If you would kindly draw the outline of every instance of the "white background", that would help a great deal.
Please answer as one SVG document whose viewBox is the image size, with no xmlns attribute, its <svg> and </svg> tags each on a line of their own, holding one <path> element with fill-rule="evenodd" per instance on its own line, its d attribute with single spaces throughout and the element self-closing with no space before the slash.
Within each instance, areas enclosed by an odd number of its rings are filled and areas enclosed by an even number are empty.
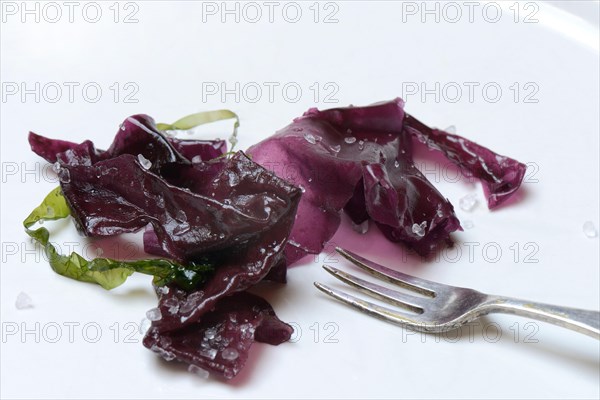
<svg viewBox="0 0 600 400">
<path fill-rule="evenodd" d="M 313 2 L 298 3 L 303 15 L 296 24 L 283 19 L 280 2 L 271 24 L 262 3 L 263 18 L 257 23 L 204 14 L 202 2 L 137 1 L 130 6 L 120 3 L 117 23 L 111 2 L 101 3 L 102 16 L 97 24 L 84 21 L 81 2 L 71 23 L 61 1 L 62 19 L 53 24 L 46 19 L 56 15 L 25 16 L 4 14 L 1 30 L 1 154 L 2 158 L 1 389 L 2 398 L 206 398 L 210 397 L 271 398 L 373 397 L 468 398 L 599 398 L 599 341 L 563 329 L 510 316 L 493 315 L 458 336 L 422 336 L 364 316 L 318 293 L 311 284 L 318 281 L 341 287 L 319 267 L 324 261 L 347 270 L 352 268 L 329 251 L 293 266 L 286 286 L 269 285 L 258 289 L 273 305 L 279 316 L 297 327 L 295 341 L 278 347 L 256 344 L 246 368 L 234 381 L 204 380 L 186 372 L 183 366 L 166 363 L 142 346 L 134 326 L 156 302 L 148 277 L 136 276 L 112 292 L 57 276 L 28 241 L 20 222 L 57 183 L 44 162 L 29 150 L 26 137 L 28 131 L 79 142 L 90 138 L 102 149 L 109 145 L 122 119 L 133 113 L 146 113 L 165 123 L 196 111 L 229 107 L 241 116 L 240 149 L 268 136 L 313 105 L 322 108 L 352 104 L 360 105 L 404 95 L 409 113 L 434 126 L 456 125 L 458 133 L 530 165 L 520 201 L 491 213 L 484 207 L 480 186 L 456 181 L 445 166 L 427 164 L 429 178 L 456 206 L 460 221 L 471 220 L 474 227 L 454 235 L 458 250 L 447 250 L 430 263 L 403 256 L 402 247 L 387 242 L 376 229 L 361 237 L 345 221 L 333 241 L 373 259 L 426 278 L 488 292 L 589 309 L 599 309 L 599 241 L 585 237 L 581 227 L 587 219 L 599 226 L 599 62 L 598 3 L 560 2 L 575 14 L 544 4 L 501 2 L 500 20 L 492 24 L 493 10 L 485 17 L 479 2 L 470 23 L 465 4 L 457 2 L 463 17 L 453 24 L 454 11 L 438 3 L 439 23 L 432 14 L 423 14 L 422 2 L 339 2 L 317 5 L 320 13 L 316 23 Z M 206 86 L 223 82 L 227 85 L 272 82 L 279 84 L 271 103 L 265 86 L 261 97 L 253 104 L 254 92 L 224 98 L 202 92 Z M 70 243 L 90 258 L 98 243 L 88 246 L 70 224 L 54 224 L 55 239 L 65 252 Z M 458 209 L 458 200 L 467 193 L 477 193 L 480 205 L 470 213 Z M 200 130 L 201 137 L 227 136 L 231 124 L 225 123 Z M 21 290 L 32 296 L 34 308 L 17 311 L 14 301 Z M 103 90 L 95 104 L 83 96 L 80 88 L 89 83 Z M 287 83 L 303 89 L 296 103 L 284 97 L 280 89 Z M 33 95 L 10 94 L 15 85 L 33 88 L 40 83 L 39 103 Z M 503 89 L 497 103 L 481 92 L 485 83 Z M 132 255 L 125 242 L 111 243 L 121 256 Z M 434 90 L 434 94 L 409 94 L 414 85 Z M 64 82 L 78 83 L 71 103 Z M 459 101 L 450 91 L 454 81 L 464 90 Z M 63 86 L 62 96 L 54 103 L 55 94 L 51 81 Z M 478 83 L 472 102 L 464 82 Z M 337 23 L 323 23 L 324 16 L 334 10 Z M 138 23 L 123 23 L 123 17 L 133 11 Z M 333 86 L 338 89 L 328 104 L 323 99 Z M 123 100 L 136 87 L 133 104 Z M 524 18 L 532 12 L 537 22 L 525 23 Z"/>
</svg>

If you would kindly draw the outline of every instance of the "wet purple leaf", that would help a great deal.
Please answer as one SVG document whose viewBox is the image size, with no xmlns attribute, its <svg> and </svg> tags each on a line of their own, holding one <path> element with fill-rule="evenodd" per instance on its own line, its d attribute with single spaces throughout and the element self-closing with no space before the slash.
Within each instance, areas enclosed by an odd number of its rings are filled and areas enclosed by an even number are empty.
<svg viewBox="0 0 600 400">
<path fill-rule="evenodd" d="M 339 227 L 341 210 L 345 208 L 356 224 L 372 218 L 390 240 L 402 242 L 422 255 L 428 255 L 449 238 L 449 233 L 461 228 L 452 206 L 413 164 L 410 136 L 404 131 L 404 102 L 400 99 L 364 107 L 349 107 L 320 111 L 312 109 L 270 138 L 247 150 L 254 160 L 269 168 L 282 166 L 294 172 L 281 177 L 305 188 L 286 253 L 288 264 L 307 254 L 318 254 Z M 412 227 L 425 223 L 424 234 L 415 233 Z"/>
<path fill-rule="evenodd" d="M 405 121 L 408 131 L 418 139 L 417 143 L 423 143 L 430 148 L 441 152 L 451 161 L 457 165 L 465 176 L 478 178 L 482 182 L 489 209 L 493 209 L 508 199 L 517 191 L 521 184 L 526 170 L 526 165 L 508 157 L 497 154 L 487 148 L 460 136 L 431 128 L 407 114 Z"/>
<path fill-rule="evenodd" d="M 222 299 L 215 307 L 193 323 L 181 329 L 165 332 L 158 329 L 153 325 L 147 333 L 143 341 L 144 345 L 170 361 L 174 359 L 223 376 L 229 380 L 237 375 L 247 361 L 249 350 L 254 341 L 277 345 L 290 339 L 293 329 L 278 319 L 272 308 L 264 299 L 246 292 L 241 292 Z M 189 304 L 179 300 L 180 296 L 172 294 L 178 289 L 158 288 L 160 298 L 161 310 L 167 308 L 184 308 Z M 195 295 L 194 291 L 186 297 Z M 166 290 L 170 292 L 161 293 Z"/>
</svg>

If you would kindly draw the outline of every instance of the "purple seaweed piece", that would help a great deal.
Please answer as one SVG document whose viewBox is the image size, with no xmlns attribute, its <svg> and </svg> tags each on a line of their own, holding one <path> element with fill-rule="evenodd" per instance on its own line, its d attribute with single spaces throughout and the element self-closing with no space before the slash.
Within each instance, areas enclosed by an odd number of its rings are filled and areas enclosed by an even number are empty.
<svg viewBox="0 0 600 400">
<path fill-rule="evenodd" d="M 254 341 L 277 345 L 290 339 L 293 329 L 278 318 L 272 308 L 264 299 L 246 292 L 240 292 L 222 299 L 212 310 L 205 313 L 202 318 L 183 328 L 173 331 L 163 332 L 153 326 L 149 329 L 143 341 L 144 345 L 169 361 L 174 359 L 204 370 L 218 373 L 229 380 L 237 375 L 247 361 L 249 350 Z M 160 298 L 161 309 L 186 307 L 187 303 L 180 303 L 178 296 L 171 293 L 180 289 L 161 287 L 157 288 Z"/>
<path fill-rule="evenodd" d="M 441 152 L 451 161 L 457 165 L 465 176 L 477 178 L 481 180 L 489 209 L 495 208 L 512 196 L 520 187 L 526 171 L 526 165 L 508 157 L 497 154 L 487 148 L 460 136 L 428 127 L 410 115 L 406 115 L 405 121 L 406 129 L 417 138 L 419 143 L 423 143 L 430 148 Z"/>
<path fill-rule="evenodd" d="M 424 255 L 429 255 L 439 244 L 448 241 L 449 233 L 461 228 L 452 206 L 413 164 L 410 137 L 404 130 L 403 100 L 397 99 L 364 107 L 349 107 L 320 111 L 312 109 L 270 138 L 250 148 L 248 152 L 256 161 L 305 189 L 286 251 L 288 265 L 309 253 L 318 254 L 339 227 L 341 210 L 345 208 L 357 224 L 369 217 L 374 220 L 389 239 L 402 242 Z M 413 228 L 415 224 L 423 228 L 422 232 Z"/>
</svg>

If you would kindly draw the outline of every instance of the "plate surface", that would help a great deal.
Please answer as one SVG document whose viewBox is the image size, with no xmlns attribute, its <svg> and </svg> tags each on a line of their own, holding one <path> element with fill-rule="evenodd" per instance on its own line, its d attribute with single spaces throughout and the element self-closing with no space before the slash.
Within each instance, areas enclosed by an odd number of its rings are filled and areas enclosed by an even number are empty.
<svg viewBox="0 0 600 400">
<path fill-rule="evenodd" d="M 459 179 L 449 165 L 423 162 L 419 166 L 456 207 L 458 217 L 471 228 L 453 235 L 457 245 L 430 262 L 419 261 L 385 239 L 375 228 L 360 236 L 346 220 L 332 242 L 375 260 L 425 278 L 488 292 L 589 309 L 600 309 L 599 240 L 585 237 L 582 227 L 587 220 L 599 225 L 599 76 L 598 25 L 543 3 L 532 3 L 354 2 L 243 3 L 138 1 L 123 3 L 79 3 L 73 8 L 62 3 L 32 3 L 27 14 L 19 1 L 2 3 L 1 52 L 2 259 L 1 276 L 1 394 L 3 398 L 253 398 L 394 397 L 445 398 L 516 397 L 599 398 L 599 341 L 569 331 L 518 317 L 494 315 L 458 333 L 426 337 L 359 314 L 315 290 L 313 280 L 340 287 L 319 265 L 326 263 L 348 270 L 352 268 L 328 248 L 321 255 L 309 258 L 290 269 L 288 285 L 260 288 L 282 319 L 295 325 L 294 342 L 275 347 L 256 344 L 244 372 L 229 384 L 188 374 L 184 367 L 163 362 L 140 344 L 139 322 L 156 301 L 148 277 L 136 276 L 113 292 L 57 276 L 23 233 L 21 221 L 57 183 L 50 167 L 28 149 L 27 131 L 74 141 L 92 140 L 102 149 L 109 145 L 120 121 L 132 113 L 146 113 L 165 123 L 199 110 L 230 108 L 241 116 L 239 148 L 243 149 L 273 133 L 310 107 L 326 108 L 350 104 L 361 105 L 402 96 L 409 112 L 429 124 L 443 128 L 454 124 L 458 133 L 529 165 L 520 201 L 491 213 L 485 208 L 480 186 Z M 62 252 L 76 250 L 92 258 L 99 244 L 85 242 L 71 225 L 52 225 Z M 105 255 L 129 257 L 139 249 L 139 239 L 133 236 L 103 245 Z M 199 137 L 228 136 L 230 123 L 220 123 L 195 133 Z M 468 213 L 457 207 L 460 197 L 475 192 L 480 204 Z M 15 301 L 21 291 L 31 296 L 34 308 L 17 311 Z"/>
</svg>

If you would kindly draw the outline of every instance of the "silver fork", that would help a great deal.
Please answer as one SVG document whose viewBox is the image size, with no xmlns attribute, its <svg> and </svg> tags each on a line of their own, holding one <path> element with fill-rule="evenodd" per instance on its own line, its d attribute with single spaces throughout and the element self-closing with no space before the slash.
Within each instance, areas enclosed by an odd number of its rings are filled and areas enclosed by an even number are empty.
<svg viewBox="0 0 600 400">
<path fill-rule="evenodd" d="M 409 312 L 404 312 L 375 304 L 336 290 L 317 282 L 313 282 L 319 290 L 363 312 L 381 319 L 418 331 L 433 333 L 443 332 L 458 328 L 488 313 L 506 313 L 531 318 L 566 328 L 600 339 L 600 312 L 545 304 L 506 297 L 485 294 L 472 289 L 458 287 L 437 283 L 405 274 L 375 263 L 339 247 L 335 250 L 345 258 L 375 277 L 420 294 L 426 297 L 414 296 L 390 289 L 359 278 L 335 268 L 325 265 L 324 269 L 338 279 L 377 299 L 402 308 Z"/>
</svg>

